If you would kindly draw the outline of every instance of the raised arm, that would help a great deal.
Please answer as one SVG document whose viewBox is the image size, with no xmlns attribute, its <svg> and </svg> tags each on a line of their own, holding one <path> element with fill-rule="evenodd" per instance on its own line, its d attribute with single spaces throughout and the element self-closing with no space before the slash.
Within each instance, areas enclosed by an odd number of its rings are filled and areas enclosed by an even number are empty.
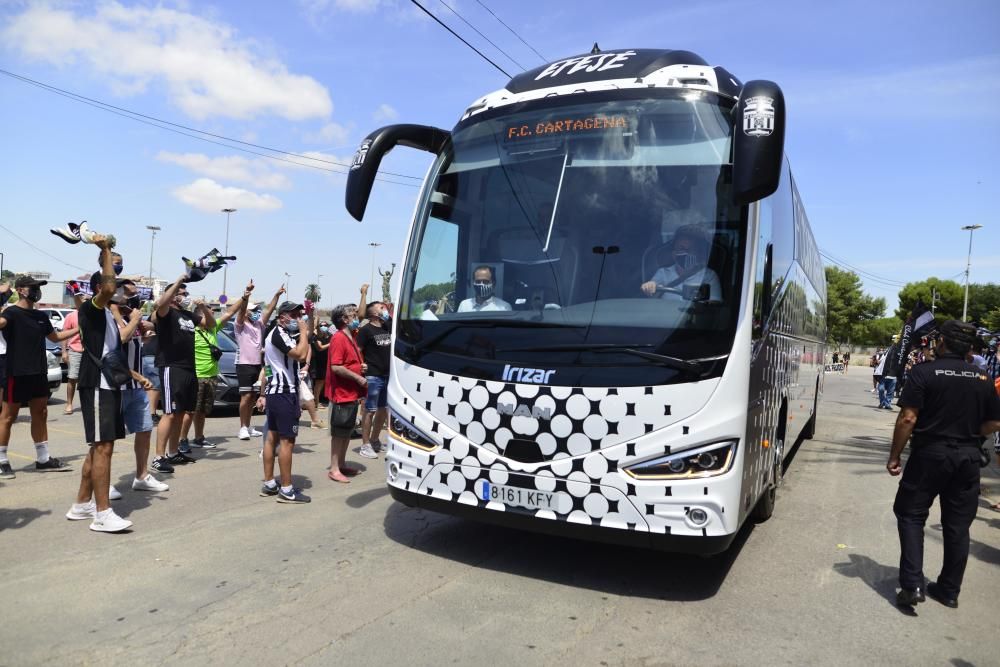
<svg viewBox="0 0 1000 667">
<path fill-rule="evenodd" d="M 241 314 L 245 315 L 247 304 L 254 288 L 252 279 L 247 286 L 243 294 L 239 300 L 230 306 L 221 316 L 218 321 L 218 326 L 223 325 L 231 319 L 234 315 Z"/>
<path fill-rule="evenodd" d="M 369 287 L 369 284 L 365 283 L 361 285 L 360 292 L 360 300 L 358 306 L 359 312 L 364 312 L 367 306 L 367 295 Z"/>
<path fill-rule="evenodd" d="M 288 355 L 297 361 L 302 362 L 307 361 L 309 352 L 309 344 L 308 340 L 312 331 L 312 319 L 299 318 L 299 328 L 300 334 L 296 346 L 288 352 Z"/>
<path fill-rule="evenodd" d="M 112 311 L 115 315 L 120 331 L 120 338 L 122 342 L 126 342 L 131 339 L 137 329 L 140 325 L 142 318 L 142 312 L 138 309 L 133 309 L 130 314 L 129 318 L 127 322 L 121 316 L 120 311 L 114 307 Z"/>
<path fill-rule="evenodd" d="M 245 297 L 242 301 L 238 302 L 239 307 L 236 313 L 237 318 L 236 323 L 242 327 L 246 320 L 247 307 L 249 302 L 248 292 L 252 292 L 254 285 L 253 280 L 251 279 L 245 292 Z"/>
<path fill-rule="evenodd" d="M 100 289 L 92 296 L 92 303 L 95 307 L 104 309 L 107 306 L 114 295 L 117 287 L 117 278 L 113 266 L 113 259 L 111 251 L 111 245 L 106 237 L 99 235 L 95 243 L 101 250 L 100 254 L 101 274 Z"/>
<path fill-rule="evenodd" d="M 162 317 L 166 316 L 180 286 L 186 278 L 186 275 L 182 275 L 163 292 L 160 297 L 155 306 L 155 312 L 157 316 Z"/>
<path fill-rule="evenodd" d="M 276 308 L 279 298 L 285 293 L 286 289 L 283 284 L 275 293 L 263 312 L 261 320 L 263 323 L 267 323 L 272 315 L 275 308 Z"/>
<path fill-rule="evenodd" d="M 197 326 L 206 331 L 214 331 L 217 327 L 215 317 L 211 310 L 204 301 L 199 300 L 196 304 L 196 310 L 201 316 L 201 320 Z"/>
</svg>

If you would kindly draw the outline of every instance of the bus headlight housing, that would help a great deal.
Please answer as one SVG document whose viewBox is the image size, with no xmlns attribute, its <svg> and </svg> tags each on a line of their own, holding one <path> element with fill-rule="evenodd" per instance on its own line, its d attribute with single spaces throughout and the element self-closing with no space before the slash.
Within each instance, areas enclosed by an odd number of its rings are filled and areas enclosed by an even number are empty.
<svg viewBox="0 0 1000 667">
<path fill-rule="evenodd" d="M 426 451 L 430 451 L 438 447 L 438 444 L 393 410 L 389 410 L 388 426 L 391 436 L 410 446 Z"/>
<path fill-rule="evenodd" d="M 704 446 L 637 463 L 624 469 L 627 474 L 637 479 L 666 480 L 696 479 L 717 476 L 729 471 L 732 466 L 738 441 L 733 440 Z"/>
</svg>

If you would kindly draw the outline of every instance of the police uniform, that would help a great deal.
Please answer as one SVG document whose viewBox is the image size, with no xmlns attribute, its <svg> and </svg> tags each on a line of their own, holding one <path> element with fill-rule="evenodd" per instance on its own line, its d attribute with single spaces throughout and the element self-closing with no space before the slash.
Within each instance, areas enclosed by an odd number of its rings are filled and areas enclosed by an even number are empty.
<svg viewBox="0 0 1000 667">
<path fill-rule="evenodd" d="M 957 603 L 969 551 L 969 528 L 976 515 L 980 490 L 980 431 L 984 422 L 1000 419 L 1000 400 L 986 374 L 957 354 L 944 353 L 936 360 L 914 366 L 897 404 L 902 408 L 911 408 L 919 411 L 910 441 L 911 452 L 905 466 L 894 503 L 901 546 L 899 581 L 903 589 L 923 592 L 925 585 L 923 570 L 923 530 L 934 498 L 939 495 L 943 530 L 944 560 L 937 584 L 929 592 L 936 597 Z"/>
</svg>

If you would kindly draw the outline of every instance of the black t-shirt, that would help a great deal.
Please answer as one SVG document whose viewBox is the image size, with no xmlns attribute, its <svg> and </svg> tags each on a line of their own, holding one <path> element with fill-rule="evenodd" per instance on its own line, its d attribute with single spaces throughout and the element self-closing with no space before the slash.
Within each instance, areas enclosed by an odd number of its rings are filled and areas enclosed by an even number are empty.
<svg viewBox="0 0 1000 667">
<path fill-rule="evenodd" d="M 367 367 L 366 375 L 375 376 L 388 376 L 390 367 L 391 343 L 391 335 L 388 329 L 370 324 L 366 324 L 359 332 L 356 340 L 358 347 L 361 351 Z"/>
<path fill-rule="evenodd" d="M 990 420 L 1000 420 L 1000 400 L 988 375 L 973 365 L 956 356 L 946 356 L 933 361 L 913 366 L 898 402 L 899 407 L 910 407 L 919 411 L 913 434 L 913 445 L 918 446 L 939 443 L 953 442 L 965 445 L 978 445 L 982 438 L 980 431 L 983 422 Z"/>
<path fill-rule="evenodd" d="M 184 310 L 171 307 L 163 317 L 157 315 L 155 323 L 155 330 L 158 341 L 158 348 L 156 356 L 156 366 L 161 368 L 168 367 L 176 367 L 194 370 L 194 359 L 195 329 L 201 318 L 196 314 Z"/>
<path fill-rule="evenodd" d="M 318 337 L 315 333 L 310 336 L 310 341 L 312 349 L 312 357 L 310 363 L 310 376 L 314 378 L 325 378 L 326 374 L 326 369 L 328 361 L 328 349 L 320 349 L 318 343 L 320 342 Z"/>
<path fill-rule="evenodd" d="M 1 313 L 8 323 L 2 331 L 7 342 L 6 367 L 7 376 L 30 376 L 45 375 L 48 369 L 44 339 L 54 331 L 50 321 L 46 314 L 34 309 L 26 309 L 12 304 Z"/>
<path fill-rule="evenodd" d="M 99 360 L 108 352 L 121 346 L 120 335 L 117 325 L 108 308 L 99 308 L 94 305 L 91 299 L 82 304 L 78 310 L 78 320 L 81 332 L 81 340 L 84 350 L 81 360 L 78 383 L 81 388 L 121 389 L 109 385 L 100 370 L 92 355 Z"/>
</svg>

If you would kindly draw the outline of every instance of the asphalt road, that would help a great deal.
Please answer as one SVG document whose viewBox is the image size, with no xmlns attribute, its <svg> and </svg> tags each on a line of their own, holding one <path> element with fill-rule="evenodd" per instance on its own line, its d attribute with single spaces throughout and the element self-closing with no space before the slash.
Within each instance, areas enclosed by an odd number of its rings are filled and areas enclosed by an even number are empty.
<svg viewBox="0 0 1000 667">
<path fill-rule="evenodd" d="M 314 500 L 309 506 L 282 505 L 257 496 L 261 476 L 256 445 L 235 439 L 235 416 L 211 418 L 207 434 L 226 438 L 221 447 L 167 478 L 171 491 L 156 496 L 129 491 L 131 446 L 119 444 L 112 472 L 126 496 L 114 506 L 136 524 L 129 535 L 98 534 L 64 518 L 77 486 L 82 422 L 54 402 L 49 416 L 52 453 L 74 463 L 71 473 L 33 473 L 26 422 L 17 425 L 10 452 L 18 478 L 0 483 L 0 555 L 4 607 L 0 664 L 369 664 L 780 665 L 991 665 L 1000 664 L 996 622 L 1000 547 L 1000 517 L 983 504 L 972 529 L 972 550 L 959 610 L 950 610 L 930 600 L 908 616 L 893 606 L 899 550 L 891 505 L 897 482 L 883 471 L 894 414 L 874 409 L 867 369 L 854 369 L 848 376 L 828 375 L 816 439 L 803 443 L 788 471 L 773 519 L 745 529 L 730 552 L 715 558 L 686 557 L 586 543 L 500 529 L 409 509 L 391 501 L 384 487 L 380 462 L 368 462 L 368 471 L 347 487 L 327 481 L 328 441 L 323 432 L 304 429 L 294 464 L 297 482 Z M 941 562 L 940 524 L 936 508 L 927 528 L 926 571 L 933 576 Z M 1000 480 L 995 463 L 984 478 L 986 496 L 1000 500 Z"/>
</svg>

